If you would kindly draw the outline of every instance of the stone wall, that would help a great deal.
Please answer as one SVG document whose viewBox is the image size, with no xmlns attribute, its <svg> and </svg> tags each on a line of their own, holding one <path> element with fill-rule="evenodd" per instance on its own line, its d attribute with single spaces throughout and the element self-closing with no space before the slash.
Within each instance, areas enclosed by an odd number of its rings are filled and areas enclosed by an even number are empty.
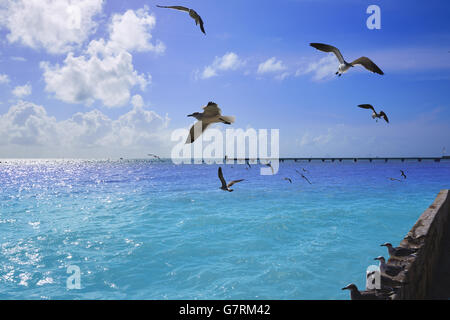
<svg viewBox="0 0 450 320">
<path fill-rule="evenodd" d="M 450 237 L 450 190 L 443 190 L 438 195 L 434 202 L 421 216 L 413 227 L 409 232 L 399 246 L 410 248 L 417 248 L 419 249 L 415 256 L 400 260 L 389 259 L 389 263 L 394 264 L 406 264 L 406 272 L 401 272 L 396 280 L 402 283 L 401 288 L 390 298 L 397 299 L 429 299 L 433 297 L 432 292 L 437 290 L 432 286 L 438 286 L 441 279 L 437 279 L 441 273 L 440 269 L 450 268 L 450 266 L 443 266 L 444 261 L 448 261 L 449 250 L 448 245 L 448 241 Z M 448 279 L 442 279 L 442 283 L 448 283 Z"/>
</svg>

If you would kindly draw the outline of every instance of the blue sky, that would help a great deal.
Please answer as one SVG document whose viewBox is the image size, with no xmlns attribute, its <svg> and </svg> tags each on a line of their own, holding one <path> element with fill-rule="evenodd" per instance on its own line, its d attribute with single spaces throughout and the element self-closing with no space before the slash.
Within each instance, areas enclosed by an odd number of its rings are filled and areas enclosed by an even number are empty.
<svg viewBox="0 0 450 320">
<path fill-rule="evenodd" d="M 450 25 L 448 18 L 450 3 L 446 1 L 279 0 L 175 1 L 144 1 L 60 0 L 56 8 L 53 1 L 24 0 L 7 1 L 0 5 L 0 157 L 144 157 L 149 151 L 168 156 L 171 148 L 170 133 L 177 128 L 187 128 L 193 123 L 186 115 L 199 110 L 210 100 L 217 102 L 225 115 L 236 115 L 235 128 L 280 129 L 280 152 L 282 156 L 332 156 L 441 155 L 443 146 L 449 149 L 450 117 Z M 334 57 L 309 47 L 310 41 L 337 45 L 349 62 L 363 55 L 370 57 L 385 73 L 384 77 L 370 73 L 359 67 L 340 78 L 333 76 L 339 64 Z M 191 18 L 183 12 L 156 8 L 155 4 L 166 5 L 182 5 L 194 8 L 205 21 L 206 36 L 202 34 Z M 381 8 L 381 30 L 368 30 L 366 8 L 373 3 Z M 369 111 L 356 108 L 361 103 L 370 103 L 387 113 L 391 121 L 390 125 L 372 120 Z M 81 25 L 75 29 L 70 26 L 74 13 L 81 16 Z"/>
</svg>

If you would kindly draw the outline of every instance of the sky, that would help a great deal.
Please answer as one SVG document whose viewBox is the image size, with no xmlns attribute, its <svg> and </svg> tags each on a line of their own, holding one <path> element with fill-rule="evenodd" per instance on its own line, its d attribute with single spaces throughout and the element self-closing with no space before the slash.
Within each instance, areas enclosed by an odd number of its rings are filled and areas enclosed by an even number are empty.
<svg viewBox="0 0 450 320">
<path fill-rule="evenodd" d="M 69 0 L 0 0 L 0 158 L 145 158 L 149 152 L 167 157 L 176 142 L 171 141 L 172 131 L 182 128 L 187 129 L 194 123 L 187 115 L 198 111 L 210 101 L 217 102 L 225 115 L 235 116 L 234 129 L 280 129 L 280 155 L 285 157 L 334 156 L 441 156 L 445 147 L 450 151 L 450 24 L 448 19 L 450 2 L 443 0 L 414 1 L 316 0 L 226 0 L 169 1 Z M 360 66 L 339 77 L 335 76 L 339 63 L 332 54 L 320 52 L 309 46 L 312 41 L 337 46 L 349 62 L 363 55 L 370 58 L 385 72 L 383 76 L 366 71 Z M 185 12 L 158 8 L 155 5 L 181 5 L 195 9 L 205 21 L 206 36 Z M 366 24 L 369 5 L 378 5 L 381 11 L 381 29 L 369 29 Z M 390 123 L 372 120 L 370 111 L 356 107 L 367 103 L 388 114 Z M 224 130 L 226 125 L 220 124 L 215 127 Z"/>
</svg>

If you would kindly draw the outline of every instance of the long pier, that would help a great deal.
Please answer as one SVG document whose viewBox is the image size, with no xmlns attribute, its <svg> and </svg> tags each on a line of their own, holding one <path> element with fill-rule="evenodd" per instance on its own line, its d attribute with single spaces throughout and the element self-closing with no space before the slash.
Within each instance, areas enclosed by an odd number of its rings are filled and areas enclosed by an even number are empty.
<svg viewBox="0 0 450 320">
<path fill-rule="evenodd" d="M 279 158 L 277 159 L 273 158 L 259 159 L 245 158 L 241 158 L 227 159 L 227 161 L 249 161 L 253 162 L 263 160 L 265 161 L 278 160 L 281 162 L 289 161 L 300 162 L 302 161 L 307 162 L 319 161 L 324 162 L 336 162 L 351 161 L 355 162 L 362 161 L 367 161 L 371 162 L 376 161 L 382 161 L 386 162 L 391 161 L 399 161 L 403 162 L 408 161 L 419 161 L 417 162 L 427 161 L 442 162 L 440 161 L 450 160 L 450 156 L 444 156 L 442 157 L 310 157 L 288 158 Z"/>
</svg>

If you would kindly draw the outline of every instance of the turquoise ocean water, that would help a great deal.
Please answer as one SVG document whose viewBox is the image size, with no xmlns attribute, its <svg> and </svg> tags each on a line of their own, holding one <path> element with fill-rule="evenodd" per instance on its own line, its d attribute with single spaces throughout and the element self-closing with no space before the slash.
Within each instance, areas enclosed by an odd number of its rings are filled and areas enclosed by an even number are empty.
<svg viewBox="0 0 450 320">
<path fill-rule="evenodd" d="M 281 163 L 279 175 L 261 177 L 258 164 L 248 170 L 242 165 L 222 165 L 227 180 L 246 179 L 236 185 L 233 193 L 220 191 L 216 165 L 175 165 L 170 162 L 130 161 L 35 160 L 1 160 L 0 170 L 0 299 L 348 299 L 348 293 L 339 289 L 352 281 L 362 288 L 365 284 L 365 271 L 376 256 L 388 254 L 380 244 L 389 241 L 397 245 L 422 213 L 434 200 L 440 190 L 450 188 L 450 162 L 405 162 Z M 66 285 L 68 266 L 78 266 L 80 270 L 81 290 L 69 290 Z M 312 185 L 301 179 L 295 171 L 305 168 Z M 404 170 L 409 178 L 403 182 L 391 181 L 387 177 L 400 178 L 400 169 Z M 294 183 L 285 182 L 284 177 L 290 177 Z"/>
</svg>

